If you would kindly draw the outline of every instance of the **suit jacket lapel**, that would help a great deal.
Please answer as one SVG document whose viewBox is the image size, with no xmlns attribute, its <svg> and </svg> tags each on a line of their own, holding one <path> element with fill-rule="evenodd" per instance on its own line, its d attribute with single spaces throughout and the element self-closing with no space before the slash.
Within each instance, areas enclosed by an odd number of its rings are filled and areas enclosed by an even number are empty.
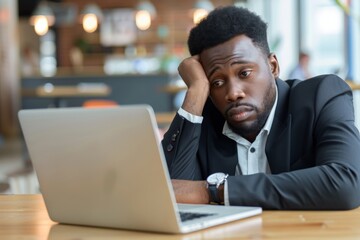
<svg viewBox="0 0 360 240">
<path fill-rule="evenodd" d="M 208 175 L 214 172 L 213 170 L 219 171 L 233 175 L 235 174 L 235 171 L 238 160 L 236 142 L 230 139 L 221 133 L 225 122 L 225 120 L 219 111 L 215 107 L 209 98 L 204 109 L 203 116 L 204 114 L 204 121 L 202 126 L 206 128 L 202 130 L 203 132 L 203 137 L 207 144 L 206 145 L 208 149 L 204 152 L 211 153 L 208 155 L 204 153 L 205 161 L 202 163 L 206 170 L 203 175 Z M 207 126 L 211 126 L 208 130 Z M 205 117 L 206 116 L 212 116 L 210 117 Z"/>
<path fill-rule="evenodd" d="M 291 136 L 291 116 L 288 111 L 288 101 L 290 90 L 289 85 L 285 82 L 277 78 L 276 82 L 278 87 L 278 100 L 274 118 L 272 126 L 267 141 L 266 147 L 265 149 L 271 171 L 274 174 L 286 171 L 289 171 L 290 167 L 289 158 L 290 160 Z"/>
</svg>

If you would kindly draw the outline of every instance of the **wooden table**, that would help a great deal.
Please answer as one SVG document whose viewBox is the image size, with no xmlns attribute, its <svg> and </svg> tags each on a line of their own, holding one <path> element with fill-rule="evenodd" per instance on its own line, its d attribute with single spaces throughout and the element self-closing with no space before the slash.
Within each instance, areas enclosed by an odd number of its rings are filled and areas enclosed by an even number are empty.
<svg viewBox="0 0 360 240">
<path fill-rule="evenodd" d="M 352 90 L 360 90 L 360 84 L 353 81 L 347 80 L 346 81 L 348 85 L 349 85 Z"/>
<path fill-rule="evenodd" d="M 161 89 L 161 91 L 172 94 L 175 94 L 181 91 L 186 90 L 187 90 L 187 86 L 170 85 L 169 85 L 166 86 Z"/>
<path fill-rule="evenodd" d="M 106 85 L 101 83 L 97 84 L 87 84 L 81 83 L 77 85 L 71 86 L 59 86 L 48 83 L 41 86 L 34 88 L 22 89 L 22 96 L 25 97 L 48 98 L 52 98 L 54 101 L 54 106 L 56 107 L 67 106 L 64 102 L 65 98 L 84 97 L 102 97 L 107 96 L 111 93 L 111 89 Z"/>
<path fill-rule="evenodd" d="M 99 239 L 127 239 L 134 240 L 139 239 L 143 240 L 150 239 L 154 240 L 171 239 L 191 240 L 200 239 L 342 239 L 360 239 L 360 208 L 348 211 L 264 211 L 262 215 L 230 223 L 189 234 L 183 235 L 173 235 L 132 231 L 76 226 L 56 224 L 49 219 L 41 195 L 0 195 L 0 239 L 50 239 L 54 240 L 59 239 L 83 239 L 81 240 L 90 239 L 94 240 Z"/>
<path fill-rule="evenodd" d="M 163 126 L 161 125 L 165 125 L 165 126 L 170 124 L 174 118 L 176 114 L 176 112 L 158 112 L 154 115 L 156 116 L 156 120 L 158 124 L 158 125 Z"/>
</svg>

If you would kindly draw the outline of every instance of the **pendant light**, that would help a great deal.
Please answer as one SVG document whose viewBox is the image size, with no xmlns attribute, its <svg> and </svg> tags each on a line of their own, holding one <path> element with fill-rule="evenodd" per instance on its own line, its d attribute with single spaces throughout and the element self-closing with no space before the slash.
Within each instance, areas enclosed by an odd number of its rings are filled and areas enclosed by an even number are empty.
<svg viewBox="0 0 360 240">
<path fill-rule="evenodd" d="M 31 17 L 30 18 L 30 24 L 33 25 L 36 33 L 41 36 L 46 34 L 48 32 L 49 26 L 50 26 L 54 25 L 55 21 L 55 16 L 53 11 L 49 5 L 44 1 L 43 1 L 38 4 Z"/>
<path fill-rule="evenodd" d="M 81 13 L 81 16 L 80 16 L 83 27 L 84 30 L 89 33 L 95 32 L 97 30 L 98 26 L 102 19 L 103 15 L 101 9 L 95 4 L 89 4 L 87 5 L 86 5 Z"/>
<path fill-rule="evenodd" d="M 135 18 L 136 26 L 141 30 L 145 30 L 149 29 L 151 25 L 151 21 L 155 18 L 156 14 L 156 10 L 153 4 L 148 0 L 141 0 L 136 7 L 136 13 Z"/>
</svg>

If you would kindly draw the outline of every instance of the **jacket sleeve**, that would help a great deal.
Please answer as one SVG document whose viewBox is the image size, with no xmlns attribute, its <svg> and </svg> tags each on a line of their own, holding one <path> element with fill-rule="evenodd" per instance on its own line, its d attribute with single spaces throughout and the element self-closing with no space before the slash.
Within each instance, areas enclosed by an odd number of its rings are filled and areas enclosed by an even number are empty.
<svg viewBox="0 0 360 240">
<path fill-rule="evenodd" d="M 313 120 L 309 120 L 309 125 L 304 127 L 301 131 L 310 131 L 313 143 L 309 143 L 302 140 L 297 141 L 303 144 L 312 144 L 311 153 L 307 153 L 311 158 L 312 165 L 302 169 L 275 174 L 258 174 L 243 176 L 233 176 L 228 178 L 229 200 L 231 205 L 240 205 L 261 206 L 265 209 L 276 209 L 341 210 L 352 209 L 360 205 L 360 144 L 359 133 L 354 123 L 354 113 L 351 89 L 341 80 L 330 78 L 320 83 L 312 100 Z M 305 127 L 313 128 L 309 130 Z M 298 156 L 302 158 L 307 156 Z M 286 161 L 291 159 L 282 159 Z"/>
<path fill-rule="evenodd" d="M 198 151 L 201 132 L 201 124 L 191 122 L 187 120 L 181 116 L 177 113 L 167 132 L 166 132 L 162 141 L 162 144 L 167 163 L 169 173 L 171 178 L 174 179 L 199 180 L 202 179 L 201 174 L 199 163 L 197 156 Z"/>
</svg>

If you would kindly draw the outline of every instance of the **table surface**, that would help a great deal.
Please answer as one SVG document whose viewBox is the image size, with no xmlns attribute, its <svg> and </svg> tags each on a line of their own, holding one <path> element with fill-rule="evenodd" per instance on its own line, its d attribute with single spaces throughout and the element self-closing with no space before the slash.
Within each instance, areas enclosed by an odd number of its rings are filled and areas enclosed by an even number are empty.
<svg viewBox="0 0 360 240">
<path fill-rule="evenodd" d="M 80 84 L 73 86 L 53 86 L 52 84 L 46 85 L 45 85 L 30 89 L 22 89 L 22 96 L 27 97 L 53 98 L 60 97 L 58 98 L 65 97 L 89 97 L 108 96 L 111 91 L 110 87 L 104 84 Z"/>
<path fill-rule="evenodd" d="M 360 84 L 356 82 L 348 80 L 346 80 L 347 84 L 349 85 L 352 90 L 360 90 Z"/>
<path fill-rule="evenodd" d="M 174 118 L 176 114 L 176 112 L 157 112 L 155 115 L 157 123 L 160 125 L 169 125 L 172 121 Z"/>
<path fill-rule="evenodd" d="M 54 223 L 49 218 L 41 195 L 0 195 L 0 239 L 90 239 L 94 240 L 99 239 L 139 239 L 143 240 L 150 239 L 179 239 L 183 240 L 204 239 L 343 239 L 360 239 L 360 208 L 348 211 L 264 211 L 261 215 L 188 234 L 182 235 L 173 235 L 153 233 L 89 227 L 65 225 Z"/>
</svg>

